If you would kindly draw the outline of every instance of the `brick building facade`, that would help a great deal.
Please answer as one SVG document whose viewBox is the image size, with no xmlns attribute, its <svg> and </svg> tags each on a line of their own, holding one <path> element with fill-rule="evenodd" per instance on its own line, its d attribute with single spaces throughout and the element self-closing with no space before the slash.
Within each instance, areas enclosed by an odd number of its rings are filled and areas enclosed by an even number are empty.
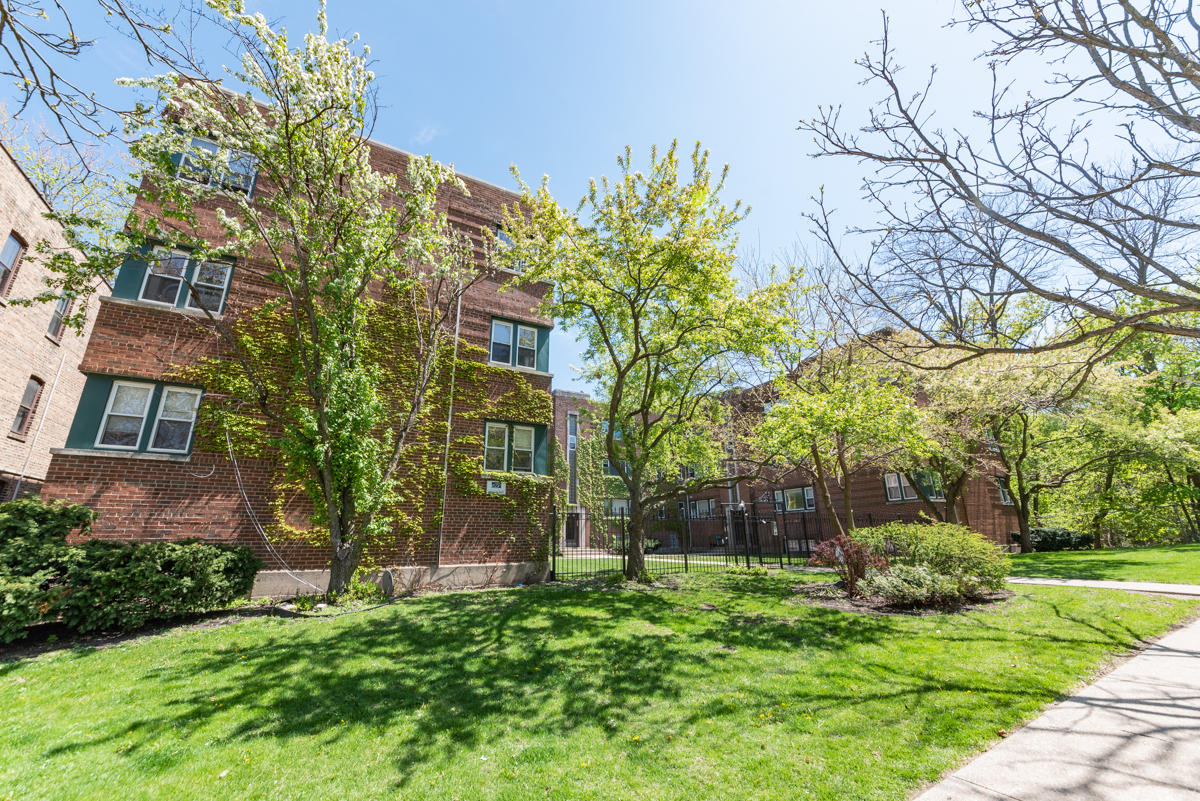
<svg viewBox="0 0 1200 801">
<path fill-rule="evenodd" d="M 253 275 L 256 253 L 241 261 L 196 264 L 180 253 L 157 256 L 153 265 L 135 259 L 122 267 L 110 297 L 103 299 L 87 349 L 76 373 L 83 384 L 68 435 L 51 460 L 43 496 L 89 505 L 101 514 L 93 530 L 97 536 L 132 540 L 195 537 L 250 546 L 274 571 L 287 571 L 322 587 L 329 547 L 271 533 L 281 516 L 289 525 L 306 526 L 310 502 L 299 491 L 281 489 L 278 460 L 232 453 L 220 431 L 207 439 L 194 429 L 206 388 L 177 382 L 178 369 L 219 355 L 201 303 L 226 319 L 277 295 L 278 289 Z M 549 333 L 553 323 L 536 312 L 548 285 L 519 283 L 518 275 L 503 273 L 480 281 L 464 295 L 459 333 L 467 356 L 488 365 L 482 393 L 492 409 L 512 395 L 544 398 L 545 419 L 492 419 L 478 409 L 454 408 L 453 454 L 481 467 L 483 441 L 504 445 L 492 449 L 492 469 L 528 473 L 534 482 L 549 474 Z M 434 524 L 441 493 L 413 511 L 422 526 L 419 536 L 401 536 L 373 556 L 381 563 L 400 566 L 535 565 L 546 510 L 519 508 L 513 486 L 498 496 L 480 469 L 466 485 L 449 476 L 443 525 Z M 499 226 L 503 207 L 518 200 L 514 192 L 462 175 L 471 195 L 440 194 L 439 205 L 453 224 L 482 242 L 481 228 Z M 372 142 L 373 167 L 404 178 L 407 153 Z M 207 295 L 195 298 L 162 266 L 173 261 Z M 200 225 L 216 227 L 217 200 L 200 210 Z M 445 420 L 449 409 L 435 407 L 430 415 Z M 153 213 L 145 198 L 138 198 L 140 209 Z"/>
<path fill-rule="evenodd" d="M 0 285 L 0 348 L 4 354 L 4 366 L 0 373 L 0 413 L 5 430 L 0 442 L 0 501 L 12 499 L 16 495 L 37 494 L 42 487 L 51 459 L 51 449 L 63 446 L 85 381 L 78 368 L 98 310 L 96 303 L 89 307 L 86 326 L 80 334 L 62 325 L 63 315 L 71 312 L 69 299 L 56 304 L 38 304 L 27 308 L 11 303 L 15 298 L 29 299 L 44 291 L 48 271 L 32 253 L 41 240 L 58 250 L 66 247 L 60 225 L 43 216 L 52 209 L 6 149 L 0 146 Z"/>
<path fill-rule="evenodd" d="M 701 549 L 721 546 L 726 535 L 724 520 L 727 510 L 744 508 L 751 516 L 774 517 L 784 539 L 814 541 L 832 536 L 829 512 L 812 473 L 802 468 L 776 472 L 763 479 L 742 482 L 726 489 L 709 489 L 676 502 L 676 508 L 664 511 L 668 515 L 691 518 L 693 547 Z M 870 526 L 898 520 L 909 522 L 934 515 L 903 475 L 865 468 L 853 477 L 849 486 L 856 526 Z M 958 505 L 959 520 L 1006 550 L 1012 547 L 1010 533 L 1018 529 L 1016 511 L 1005 487 L 1002 471 L 997 470 L 995 475 L 979 475 L 968 482 Z M 572 439 L 568 428 L 572 416 L 583 422 L 577 423 L 579 435 L 591 426 L 585 421 L 603 411 L 586 394 L 555 390 L 555 440 L 567 444 Z M 560 529 L 560 547 L 593 547 L 599 545 L 585 514 L 578 524 L 578 532 Z M 736 398 L 742 413 L 760 413 L 763 406 L 752 390 Z M 842 492 L 835 486 L 829 489 L 837 518 L 844 519 Z M 945 500 L 931 500 L 938 490 L 930 486 L 925 493 L 944 516 Z M 679 546 L 669 533 L 662 533 L 662 547 L 668 550 Z M 623 502 L 618 498 L 613 508 L 619 510 Z"/>
</svg>

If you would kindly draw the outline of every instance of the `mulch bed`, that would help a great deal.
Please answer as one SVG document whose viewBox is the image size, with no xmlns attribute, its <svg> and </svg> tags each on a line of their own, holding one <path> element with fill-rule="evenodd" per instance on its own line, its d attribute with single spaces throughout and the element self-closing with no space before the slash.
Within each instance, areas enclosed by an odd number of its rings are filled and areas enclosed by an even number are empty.
<svg viewBox="0 0 1200 801">
<path fill-rule="evenodd" d="M 934 607 L 903 607 L 891 605 L 880 597 L 847 598 L 840 582 L 832 583 L 810 583 L 797 585 L 792 588 L 795 594 L 794 598 L 810 604 L 845 612 L 855 612 L 883 616 L 922 616 L 955 614 L 988 608 L 1014 597 L 1015 593 L 1007 590 L 994 593 L 980 600 L 957 605 Z"/>
</svg>

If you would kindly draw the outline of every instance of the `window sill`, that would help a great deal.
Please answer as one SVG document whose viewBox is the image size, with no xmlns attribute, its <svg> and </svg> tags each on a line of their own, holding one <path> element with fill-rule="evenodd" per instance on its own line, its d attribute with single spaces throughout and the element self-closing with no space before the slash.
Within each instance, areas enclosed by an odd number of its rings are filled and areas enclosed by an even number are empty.
<svg viewBox="0 0 1200 801">
<path fill-rule="evenodd" d="M 490 361 L 489 359 L 488 365 L 492 367 L 497 367 L 527 374 L 540 376 L 549 378 L 553 378 L 553 374 L 548 372 L 538 370 L 534 368 L 530 368 L 513 365 L 505 363 Z"/>
<path fill-rule="evenodd" d="M 50 342 L 56 346 L 61 346 L 61 339 L 54 336 L 47 332 L 44 336 Z"/>
<path fill-rule="evenodd" d="M 27 441 L 27 436 L 23 434 L 10 430 L 7 434 L 8 438 L 18 441 L 23 443 Z"/>
<path fill-rule="evenodd" d="M 209 320 L 209 315 L 203 311 L 158 303 L 110 296 L 100 296 L 99 301 L 103 304 L 112 304 L 146 309 L 170 313 L 175 313 L 201 320 Z M 224 314 L 213 314 L 212 319 L 218 322 L 223 320 Z"/>
<path fill-rule="evenodd" d="M 515 477 L 523 479 L 528 478 L 538 480 L 553 481 L 553 476 L 542 474 L 533 473 L 493 471 L 483 470 L 480 475 L 485 480 L 507 480 Z"/>
<path fill-rule="evenodd" d="M 65 448 L 51 448 L 49 452 L 53 455 L 84 456 L 125 459 L 186 463 L 190 461 L 190 455 L 180 455 L 144 452 L 97 449 Z"/>
<path fill-rule="evenodd" d="M 0 296 L 0 308 L 2 308 L 7 307 L 8 303 L 8 302 L 4 297 Z"/>
</svg>

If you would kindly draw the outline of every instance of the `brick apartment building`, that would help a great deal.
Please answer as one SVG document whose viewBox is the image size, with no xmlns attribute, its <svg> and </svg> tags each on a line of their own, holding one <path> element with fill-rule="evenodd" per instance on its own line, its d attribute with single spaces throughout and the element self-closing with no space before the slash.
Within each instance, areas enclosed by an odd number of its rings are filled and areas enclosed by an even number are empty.
<svg viewBox="0 0 1200 801">
<path fill-rule="evenodd" d="M 52 209 L 7 150 L 0 145 L 0 243 L 0 347 L 4 354 L 4 366 L 0 373 L 0 410 L 6 430 L 0 442 L 0 501 L 10 500 L 16 495 L 39 494 L 51 460 L 51 449 L 63 446 L 85 381 L 78 369 L 97 311 L 95 304 L 89 309 L 86 328 L 80 334 L 63 325 L 63 317 L 71 312 L 71 300 L 65 297 L 56 304 L 40 304 L 29 307 L 13 305 L 12 299 L 31 298 L 44 291 L 48 270 L 30 254 L 42 240 L 57 250 L 66 247 L 60 225 L 43 216 Z"/>
<path fill-rule="evenodd" d="M 198 264 L 179 252 L 159 254 L 153 262 L 133 260 L 122 266 L 110 296 L 102 299 L 88 347 L 72 377 L 83 385 L 74 393 L 70 431 L 57 439 L 42 495 L 86 504 L 99 512 L 95 535 L 126 540 L 195 537 L 251 546 L 268 564 L 256 593 L 280 595 L 310 588 L 295 583 L 294 576 L 324 589 L 329 548 L 270 533 L 281 514 L 290 525 L 307 526 L 308 498 L 280 488 L 278 461 L 229 452 L 223 436 L 197 439 L 197 410 L 205 401 L 205 388 L 172 380 L 178 368 L 215 355 L 215 337 L 206 329 L 202 305 L 222 316 L 234 315 L 277 294 L 277 289 L 250 274 L 257 253 L 242 261 Z M 477 282 L 463 299 L 460 340 L 475 347 L 490 366 L 483 391 L 493 411 L 510 394 L 544 396 L 545 419 L 496 419 L 466 408 L 454 408 L 454 453 L 490 470 L 547 475 L 551 375 L 548 371 L 550 321 L 535 311 L 549 285 L 519 284 L 500 289 L 518 276 L 506 273 Z M 489 565 L 488 575 L 495 580 L 518 580 L 533 570 L 545 509 L 513 511 L 514 488 L 490 482 L 480 469 L 467 487 L 449 477 L 443 525 L 432 524 L 441 495 L 417 512 L 424 530 L 415 538 L 398 535 L 389 549 L 372 554 L 386 565 L 409 566 L 435 583 L 471 583 L 479 578 L 469 566 Z M 519 200 L 514 192 L 462 175 L 471 195 L 438 198 L 453 224 L 482 242 L 481 228 L 498 229 L 503 207 Z M 372 142 L 372 166 L 405 179 L 407 153 Z M 227 201 L 217 200 L 199 211 L 201 225 L 214 225 L 218 206 Z M 202 296 L 193 297 L 178 275 L 189 275 Z M 257 190 L 253 173 L 238 178 L 249 193 Z M 147 199 L 138 197 L 138 206 L 150 212 Z M 431 412 L 445 420 L 446 408 Z"/>
<path fill-rule="evenodd" d="M 805 552 L 814 542 L 833 536 L 829 514 L 813 475 L 804 468 L 781 471 L 760 480 L 742 482 L 727 489 L 709 489 L 676 502 L 676 508 L 661 511 L 663 517 L 688 517 L 691 521 L 692 548 L 703 549 L 723 547 L 728 533 L 727 513 L 744 511 L 754 518 L 770 518 L 774 524 L 774 535 L 794 542 Z M 932 514 L 904 474 L 866 469 L 852 477 L 850 488 L 856 526 L 870 526 L 898 520 L 911 522 Z M 1006 488 L 1005 478 L 999 470 L 996 475 L 981 475 L 970 480 L 959 502 L 959 519 L 1001 547 L 1011 548 L 1010 532 L 1018 530 L 1016 511 Z M 554 436 L 568 455 L 569 466 L 567 494 L 574 504 L 576 467 L 571 455 L 579 437 L 595 425 L 588 421 L 603 414 L 598 404 L 583 393 L 555 390 Z M 601 538 L 586 520 L 586 513 L 569 519 L 560 530 L 560 548 L 602 547 Z M 748 391 L 736 399 L 741 413 L 759 413 L 766 410 L 754 391 Z M 647 536 L 658 538 L 664 551 L 681 547 L 677 533 L 665 529 Z M 935 482 L 921 488 L 944 515 L 946 500 Z M 835 487 L 829 487 L 836 514 L 842 520 L 842 493 Z M 608 510 L 614 514 L 629 507 L 623 499 L 613 499 Z"/>
</svg>

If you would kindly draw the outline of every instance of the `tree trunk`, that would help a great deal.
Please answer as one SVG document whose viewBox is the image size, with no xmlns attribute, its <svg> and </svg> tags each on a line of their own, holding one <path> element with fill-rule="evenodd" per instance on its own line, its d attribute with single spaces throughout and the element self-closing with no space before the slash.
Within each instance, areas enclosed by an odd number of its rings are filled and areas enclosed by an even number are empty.
<svg viewBox="0 0 1200 801">
<path fill-rule="evenodd" d="M 330 578 L 327 591 L 330 595 L 342 592 L 347 588 L 354 576 L 361 562 L 363 550 L 361 542 L 334 548 L 330 568 Z"/>
<path fill-rule="evenodd" d="M 839 439 L 838 448 L 838 460 L 842 478 L 844 485 L 842 486 L 843 504 L 843 512 L 845 516 L 845 528 L 848 530 L 854 530 L 856 526 L 854 521 L 852 505 L 851 476 L 846 464 L 843 447 Z"/>
<path fill-rule="evenodd" d="M 826 511 L 834 527 L 835 535 L 845 536 L 846 532 L 836 514 L 833 506 L 827 478 L 819 451 L 815 444 L 810 447 L 813 458 L 817 482 Z"/>
<path fill-rule="evenodd" d="M 1110 510 L 1107 493 L 1111 490 L 1114 478 L 1115 468 L 1115 464 L 1110 460 L 1106 473 L 1103 491 L 1105 496 L 1103 502 L 1105 506 L 1093 516 L 1092 525 L 1094 544 L 1094 549 L 1098 550 L 1103 549 L 1105 544 L 1103 540 L 1102 525 Z"/>
<path fill-rule="evenodd" d="M 1021 492 L 1020 497 L 1016 498 L 1015 510 L 1017 514 L 1020 539 L 1021 553 L 1033 553 L 1033 548 L 1031 538 L 1029 519 L 1029 495 Z"/>
<path fill-rule="evenodd" d="M 626 564 L 625 577 L 629 580 L 641 581 L 645 572 L 644 549 L 645 531 L 642 510 L 640 506 L 635 507 L 631 501 L 630 513 L 626 520 Z"/>
</svg>

